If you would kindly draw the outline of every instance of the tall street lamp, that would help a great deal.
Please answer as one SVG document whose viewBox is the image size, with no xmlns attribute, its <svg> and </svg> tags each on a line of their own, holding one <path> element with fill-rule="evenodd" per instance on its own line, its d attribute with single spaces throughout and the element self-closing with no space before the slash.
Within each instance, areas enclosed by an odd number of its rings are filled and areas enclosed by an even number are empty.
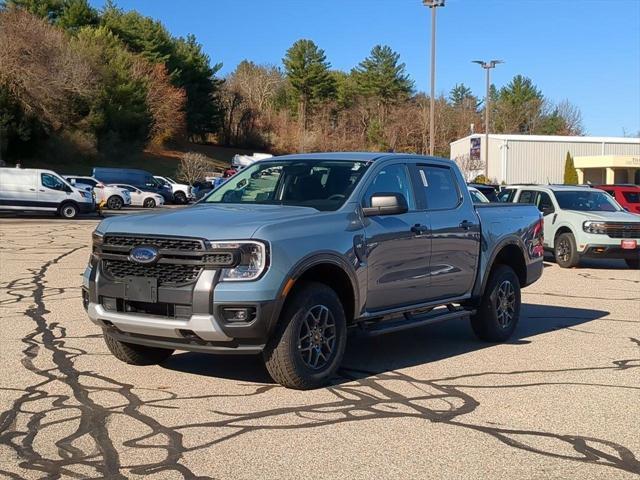
<svg viewBox="0 0 640 480">
<path fill-rule="evenodd" d="M 489 151 L 488 147 L 489 141 L 489 121 L 490 99 L 490 69 L 495 68 L 497 64 L 504 63 L 502 60 L 492 60 L 488 62 L 476 60 L 471 63 L 476 63 L 486 70 L 486 86 L 485 109 L 485 177 L 488 179 Z"/>
<path fill-rule="evenodd" d="M 431 17 L 432 21 L 431 32 L 431 81 L 430 104 L 430 121 L 429 144 L 429 152 L 432 157 L 434 155 L 435 141 L 435 60 L 436 20 L 436 7 L 444 7 L 445 3 L 445 0 L 423 0 L 423 4 L 431 9 Z"/>
</svg>

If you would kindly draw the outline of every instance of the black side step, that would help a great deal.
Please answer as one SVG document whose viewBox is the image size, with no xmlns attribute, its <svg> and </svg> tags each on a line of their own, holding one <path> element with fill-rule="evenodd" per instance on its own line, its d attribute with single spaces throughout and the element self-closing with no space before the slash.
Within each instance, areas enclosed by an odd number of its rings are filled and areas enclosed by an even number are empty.
<svg viewBox="0 0 640 480">
<path fill-rule="evenodd" d="M 361 325 L 366 335 L 375 336 L 422 326 L 447 320 L 465 317 L 471 315 L 476 312 L 460 307 L 456 307 L 448 306 L 446 310 L 442 309 L 415 316 L 409 312 L 404 314 L 404 318 L 393 320 L 381 321 L 372 325 Z"/>
</svg>

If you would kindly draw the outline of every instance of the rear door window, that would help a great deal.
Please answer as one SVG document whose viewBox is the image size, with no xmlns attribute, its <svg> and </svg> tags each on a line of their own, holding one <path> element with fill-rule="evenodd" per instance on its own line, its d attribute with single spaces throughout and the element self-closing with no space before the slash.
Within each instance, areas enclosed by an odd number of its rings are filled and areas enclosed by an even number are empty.
<svg viewBox="0 0 640 480">
<path fill-rule="evenodd" d="M 517 203 L 536 203 L 535 201 L 537 192 L 535 191 L 527 190 L 523 190 L 520 194 Z"/>
<path fill-rule="evenodd" d="M 640 191 L 623 191 L 622 194 L 627 203 L 637 204 L 640 203 Z"/>
<path fill-rule="evenodd" d="M 536 204 L 540 212 L 541 212 L 545 215 L 547 215 L 554 212 L 554 207 L 551 199 L 548 193 L 544 192 L 539 192 L 536 200 Z"/>
<path fill-rule="evenodd" d="M 426 201 L 426 208 L 429 210 L 442 210 L 453 209 L 457 207 L 461 200 L 461 195 L 459 190 L 457 181 L 451 169 L 445 166 L 425 165 L 416 165 L 418 180 L 417 182 L 423 189 Z"/>
<path fill-rule="evenodd" d="M 507 203 L 512 202 L 516 191 L 515 189 L 503 189 L 498 193 L 497 198 L 499 202 L 503 202 Z"/>
</svg>

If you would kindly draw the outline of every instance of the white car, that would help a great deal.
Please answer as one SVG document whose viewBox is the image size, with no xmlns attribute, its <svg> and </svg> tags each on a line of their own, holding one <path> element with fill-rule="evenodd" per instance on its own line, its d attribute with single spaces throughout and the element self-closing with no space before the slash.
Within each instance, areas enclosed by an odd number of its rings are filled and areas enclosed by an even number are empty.
<svg viewBox="0 0 640 480">
<path fill-rule="evenodd" d="M 92 189 L 95 195 L 96 203 L 105 202 L 108 209 L 118 210 L 131 204 L 131 198 L 127 190 L 109 185 L 107 185 L 93 177 L 87 176 L 77 176 L 65 175 L 64 178 L 71 184 L 80 188 L 89 187 Z"/>
<path fill-rule="evenodd" d="M 153 208 L 157 206 L 162 206 L 164 203 L 164 198 L 160 195 L 153 192 L 144 191 L 131 185 L 125 184 L 114 184 L 109 186 L 111 186 L 126 190 L 130 194 L 132 206 L 141 206 L 147 208 Z"/>
<path fill-rule="evenodd" d="M 173 196 L 173 203 L 183 204 L 188 203 L 189 200 L 193 199 L 192 186 L 185 184 L 180 184 L 178 183 L 170 177 L 164 176 L 154 176 L 154 178 L 163 184 L 168 186 L 171 188 Z"/>
<path fill-rule="evenodd" d="M 79 213 L 87 213 L 95 210 L 95 203 L 92 193 L 82 188 L 76 187 L 71 185 L 52 170 L 12 168 L 0 168 L 0 210 L 27 211 L 47 211 L 54 212 L 65 218 L 73 218 Z"/>
</svg>

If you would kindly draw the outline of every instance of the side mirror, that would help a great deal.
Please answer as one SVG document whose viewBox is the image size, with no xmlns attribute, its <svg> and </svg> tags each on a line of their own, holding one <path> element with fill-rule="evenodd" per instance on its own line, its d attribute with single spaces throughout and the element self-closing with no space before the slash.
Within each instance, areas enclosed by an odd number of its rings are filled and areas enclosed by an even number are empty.
<svg viewBox="0 0 640 480">
<path fill-rule="evenodd" d="M 363 207 L 363 212 L 364 216 L 396 215 L 406 213 L 408 209 L 406 198 L 402 194 L 396 193 L 374 193 L 371 198 L 371 207 Z"/>
</svg>

